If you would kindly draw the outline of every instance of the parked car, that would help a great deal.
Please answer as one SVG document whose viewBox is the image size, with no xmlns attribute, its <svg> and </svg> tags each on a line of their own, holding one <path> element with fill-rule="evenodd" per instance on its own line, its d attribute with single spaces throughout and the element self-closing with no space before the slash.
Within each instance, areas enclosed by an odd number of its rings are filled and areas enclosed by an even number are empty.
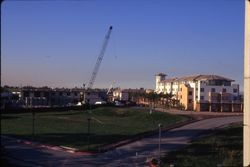
<svg viewBox="0 0 250 167">
<path fill-rule="evenodd" d="M 107 102 L 105 101 L 98 101 L 94 103 L 96 104 L 94 105 L 100 105 L 107 104 Z"/>
<path fill-rule="evenodd" d="M 114 101 L 115 105 L 115 106 L 119 106 L 120 107 L 125 106 L 125 104 L 119 101 Z"/>
</svg>

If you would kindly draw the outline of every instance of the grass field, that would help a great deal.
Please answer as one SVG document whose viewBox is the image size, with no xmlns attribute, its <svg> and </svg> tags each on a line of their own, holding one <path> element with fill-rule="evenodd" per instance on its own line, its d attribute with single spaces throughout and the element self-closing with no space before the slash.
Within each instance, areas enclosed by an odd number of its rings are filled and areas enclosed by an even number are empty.
<svg viewBox="0 0 250 167">
<path fill-rule="evenodd" d="M 233 126 L 220 130 L 216 131 L 215 134 L 211 135 L 210 137 L 206 137 L 192 142 L 192 144 L 185 149 L 174 152 L 167 154 L 163 160 L 164 167 L 168 166 L 173 163 L 175 167 L 184 166 L 200 167 L 200 166 L 204 167 L 221 166 L 234 167 L 243 166 L 243 156 L 242 152 L 243 148 L 243 129 L 242 125 L 233 125 Z"/>
<path fill-rule="evenodd" d="M 83 150 L 97 150 L 102 146 L 116 142 L 125 139 L 129 138 L 134 135 L 148 131 L 150 131 L 158 128 L 158 124 L 161 123 L 165 126 L 172 125 L 177 122 L 186 120 L 186 117 L 170 115 L 166 113 L 156 112 L 149 114 L 149 111 L 145 109 L 129 108 L 124 108 L 105 107 L 91 110 L 83 111 L 45 112 L 35 113 L 35 135 L 34 140 L 45 143 L 55 145 L 60 145 L 77 148 Z M 32 139 L 32 113 L 21 113 L 19 114 L 2 114 L 1 129 L 2 134 L 27 139 Z M 88 138 L 88 118 L 92 118 L 90 122 L 90 135 Z"/>
</svg>

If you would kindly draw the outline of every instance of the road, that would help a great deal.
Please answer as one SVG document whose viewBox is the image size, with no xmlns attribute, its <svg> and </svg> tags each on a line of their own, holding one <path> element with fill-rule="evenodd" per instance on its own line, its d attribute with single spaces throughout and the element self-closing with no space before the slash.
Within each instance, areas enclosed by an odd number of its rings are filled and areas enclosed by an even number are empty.
<svg viewBox="0 0 250 167">
<path fill-rule="evenodd" d="M 14 163 L 25 166 L 84 166 L 109 166 L 107 167 L 114 166 L 114 167 L 121 166 L 146 166 L 147 162 L 152 158 L 158 156 L 158 135 L 155 135 L 120 147 L 102 154 L 90 155 L 84 155 L 81 153 L 70 153 L 63 151 L 54 150 L 42 147 L 37 147 L 30 145 L 19 143 L 15 140 L 9 138 L 1 137 L 2 145 L 4 145 L 9 154 L 12 159 Z M 162 132 L 161 147 L 162 152 L 167 152 L 179 149 L 185 146 L 193 139 L 201 135 L 206 133 L 210 130 L 215 128 L 219 128 L 232 123 L 238 122 L 242 122 L 243 118 L 241 114 L 240 116 L 232 116 L 212 118 L 198 121 L 178 128 L 173 129 L 168 131 Z"/>
</svg>

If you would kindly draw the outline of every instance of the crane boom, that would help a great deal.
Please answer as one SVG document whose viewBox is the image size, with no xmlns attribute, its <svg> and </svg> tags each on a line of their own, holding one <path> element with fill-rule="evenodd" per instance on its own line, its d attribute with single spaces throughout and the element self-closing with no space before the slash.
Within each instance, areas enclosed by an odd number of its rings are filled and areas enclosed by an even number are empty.
<svg viewBox="0 0 250 167">
<path fill-rule="evenodd" d="M 106 94 L 108 95 L 112 88 L 115 82 L 116 81 L 113 81 L 108 90 Z"/>
<path fill-rule="evenodd" d="M 108 31 L 106 35 L 105 34 L 105 38 L 102 46 L 101 51 L 97 59 L 94 69 L 92 73 L 91 78 L 87 86 L 87 89 L 91 89 L 92 88 L 96 78 L 100 65 L 104 56 L 105 51 L 110 37 L 111 33 L 113 27 L 111 26 L 110 26 Z"/>
</svg>

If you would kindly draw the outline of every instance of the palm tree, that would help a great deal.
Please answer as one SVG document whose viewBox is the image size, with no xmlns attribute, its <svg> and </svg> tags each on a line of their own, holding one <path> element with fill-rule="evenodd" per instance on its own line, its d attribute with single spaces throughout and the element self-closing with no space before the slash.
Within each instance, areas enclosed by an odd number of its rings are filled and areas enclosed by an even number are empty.
<svg viewBox="0 0 250 167">
<path fill-rule="evenodd" d="M 161 94 L 158 94 L 154 92 L 149 92 L 151 93 L 147 93 L 146 96 L 146 97 L 153 108 L 155 108 L 156 104 L 160 102 L 159 101 L 161 98 Z"/>
<path fill-rule="evenodd" d="M 171 93 L 162 94 L 164 93 L 161 94 L 163 95 L 161 95 L 164 101 L 167 108 L 174 106 L 173 105 L 173 98 L 172 100 L 173 96 Z"/>
</svg>

